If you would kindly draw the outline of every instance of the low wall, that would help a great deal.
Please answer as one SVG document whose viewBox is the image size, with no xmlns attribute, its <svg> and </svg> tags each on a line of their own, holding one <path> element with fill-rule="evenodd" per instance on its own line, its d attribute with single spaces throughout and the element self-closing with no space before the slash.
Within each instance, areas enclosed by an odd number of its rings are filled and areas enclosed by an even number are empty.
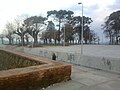
<svg viewBox="0 0 120 90">
<path fill-rule="evenodd" d="M 59 52 L 49 51 L 45 49 L 29 48 L 24 48 L 24 52 L 30 53 L 36 55 L 48 58 L 50 58 L 51 60 L 52 56 L 52 55 L 54 52 L 57 58 L 56 58 L 59 62 L 59 60 L 62 61 L 74 64 L 85 66 L 89 67 L 103 70 L 117 73 L 120 73 L 120 58 L 105 57 L 99 56 L 92 56 L 84 55 L 80 55 L 80 53 L 68 52 L 70 53 L 64 52 Z"/>
<path fill-rule="evenodd" d="M 17 55 L 17 56 L 26 58 L 27 60 L 31 60 L 36 61 L 44 64 L 39 65 L 26 67 L 22 68 L 17 68 L 6 70 L 4 70 L 0 71 L 0 90 L 38 90 L 38 88 L 40 89 L 44 87 L 46 87 L 52 84 L 62 82 L 60 81 L 65 81 L 70 79 L 71 73 L 71 65 L 62 63 L 62 62 L 55 61 L 45 58 L 40 57 L 33 55 L 28 54 L 19 52 L 14 52 L 9 50 L 1 49 L 1 51 L 4 51 L 9 54 L 13 54 L 10 56 L 14 56 Z"/>
</svg>

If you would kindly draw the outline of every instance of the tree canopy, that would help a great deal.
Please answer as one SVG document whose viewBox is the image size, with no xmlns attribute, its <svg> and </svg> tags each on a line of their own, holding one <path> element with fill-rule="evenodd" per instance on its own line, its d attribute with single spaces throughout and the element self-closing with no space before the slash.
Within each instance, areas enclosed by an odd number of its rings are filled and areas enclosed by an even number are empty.
<svg viewBox="0 0 120 90">
<path fill-rule="evenodd" d="M 19 43 L 21 40 L 21 44 L 25 45 L 30 43 L 31 39 L 32 38 L 34 42 L 34 45 L 36 45 L 43 41 L 44 44 L 52 43 L 57 44 L 62 44 L 63 42 L 72 43 L 76 42 L 75 38 L 77 37 L 77 42 L 80 43 L 81 39 L 81 35 L 82 17 L 80 16 L 74 16 L 74 12 L 69 10 L 52 10 L 47 12 L 47 17 L 39 16 L 32 16 L 20 19 L 15 19 L 15 22 L 11 24 L 8 24 L 6 28 L 8 31 L 10 30 L 9 34 L 12 40 L 12 34 L 15 34 L 19 36 Z M 83 34 L 84 42 L 85 44 L 92 43 L 92 41 L 95 41 L 96 37 L 97 37 L 93 30 L 90 30 L 90 24 L 93 22 L 91 18 L 89 17 L 83 16 L 83 20 L 84 32 L 83 30 L 84 36 Z M 11 40 L 9 38 L 9 40 L 11 44 Z M 58 29 L 57 27 L 58 25 Z"/>
<path fill-rule="evenodd" d="M 106 18 L 104 24 L 102 25 L 103 27 L 104 33 L 106 36 L 107 37 L 110 39 L 110 42 L 108 43 L 113 44 L 118 44 L 120 41 L 120 10 L 117 11 L 112 13 L 107 17 Z"/>
</svg>

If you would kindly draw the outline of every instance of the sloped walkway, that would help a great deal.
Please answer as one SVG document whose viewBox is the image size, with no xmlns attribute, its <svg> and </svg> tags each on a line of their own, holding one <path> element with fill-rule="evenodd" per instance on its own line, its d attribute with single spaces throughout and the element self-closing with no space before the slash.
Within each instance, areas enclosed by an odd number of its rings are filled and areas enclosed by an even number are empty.
<svg viewBox="0 0 120 90">
<path fill-rule="evenodd" d="M 72 70 L 72 74 L 71 76 L 72 80 L 65 82 L 59 83 L 52 86 L 50 86 L 47 88 L 43 90 L 120 90 L 120 74 L 112 73 L 104 71 L 93 69 L 81 66 L 79 66 L 73 65 Z"/>
</svg>

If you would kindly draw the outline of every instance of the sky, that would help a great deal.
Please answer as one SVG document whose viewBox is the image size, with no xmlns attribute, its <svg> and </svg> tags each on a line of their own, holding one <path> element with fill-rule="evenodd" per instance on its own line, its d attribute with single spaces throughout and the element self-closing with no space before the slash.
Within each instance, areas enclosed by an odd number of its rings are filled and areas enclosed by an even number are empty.
<svg viewBox="0 0 120 90">
<path fill-rule="evenodd" d="M 120 0 L 0 0 L 0 32 L 1 34 L 5 27 L 5 23 L 13 21 L 16 17 L 22 15 L 26 14 L 30 16 L 39 15 L 47 16 L 46 15 L 47 11 L 54 10 L 61 10 L 59 9 L 68 10 L 72 10 L 76 16 L 79 15 L 81 15 L 81 10 L 82 6 L 77 3 L 82 2 L 83 4 L 83 15 L 87 16 L 91 18 L 92 18 L 93 22 L 90 26 L 92 30 L 99 34 L 97 35 L 102 35 L 101 24 L 103 24 L 106 16 L 109 16 L 109 14 L 115 11 L 120 10 Z"/>
</svg>

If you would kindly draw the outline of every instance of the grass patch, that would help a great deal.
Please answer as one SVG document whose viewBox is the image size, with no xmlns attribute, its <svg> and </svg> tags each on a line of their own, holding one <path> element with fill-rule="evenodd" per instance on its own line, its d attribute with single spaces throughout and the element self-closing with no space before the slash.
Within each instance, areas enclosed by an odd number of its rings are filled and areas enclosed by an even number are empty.
<svg viewBox="0 0 120 90">
<path fill-rule="evenodd" d="M 5 70 L 17 68 L 21 68 L 31 66 L 39 65 L 42 63 L 32 60 L 28 59 L 24 57 L 21 57 L 21 56 L 10 53 L 0 50 L 0 70 Z"/>
</svg>

